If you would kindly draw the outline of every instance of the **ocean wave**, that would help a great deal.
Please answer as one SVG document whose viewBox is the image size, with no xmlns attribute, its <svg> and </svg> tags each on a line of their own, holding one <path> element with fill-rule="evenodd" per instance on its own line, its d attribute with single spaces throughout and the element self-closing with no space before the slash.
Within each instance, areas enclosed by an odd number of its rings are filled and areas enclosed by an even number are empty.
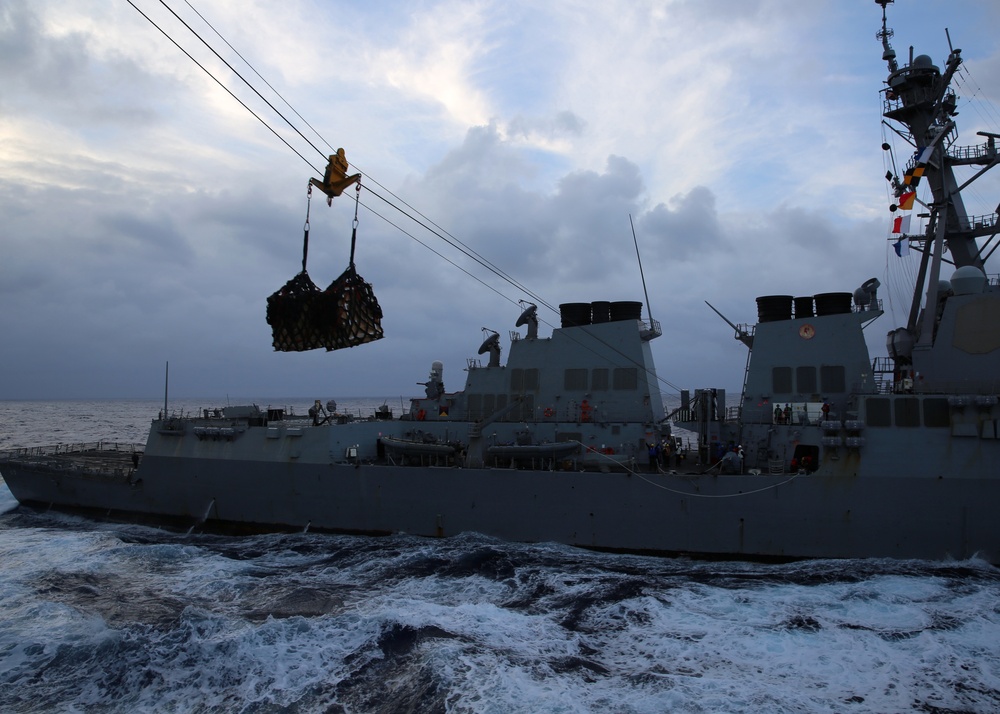
<svg viewBox="0 0 1000 714">
<path fill-rule="evenodd" d="M 441 540 L 397 536 L 374 538 L 313 534 L 276 534 L 245 537 L 175 533 L 18 510 L 0 516 L 0 558 L 6 575 L 0 587 L 0 698 L 4 711 L 400 712 L 904 711 L 990 711 L 1000 708 L 1000 571 L 980 561 L 813 561 L 775 565 L 599 554 L 556 544 L 509 544 L 471 533 Z"/>
</svg>

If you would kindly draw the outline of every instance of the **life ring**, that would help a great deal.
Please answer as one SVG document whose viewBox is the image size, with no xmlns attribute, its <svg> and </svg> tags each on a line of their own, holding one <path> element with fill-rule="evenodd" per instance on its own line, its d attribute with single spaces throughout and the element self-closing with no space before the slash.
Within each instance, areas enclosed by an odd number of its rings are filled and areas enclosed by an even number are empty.
<svg viewBox="0 0 1000 714">
<path fill-rule="evenodd" d="M 421 409 L 417 412 L 416 417 L 417 421 L 421 421 L 425 420 L 426 414 L 425 410 Z"/>
<path fill-rule="evenodd" d="M 549 418 L 553 417 L 555 413 L 553 409 L 549 407 L 548 407 L 546 408 L 545 408 L 543 413 L 546 418 Z"/>
</svg>

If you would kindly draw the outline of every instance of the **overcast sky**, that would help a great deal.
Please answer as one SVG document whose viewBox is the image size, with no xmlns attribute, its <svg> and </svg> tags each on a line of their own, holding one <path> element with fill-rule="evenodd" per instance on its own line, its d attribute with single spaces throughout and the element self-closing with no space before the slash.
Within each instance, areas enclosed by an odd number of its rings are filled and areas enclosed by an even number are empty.
<svg viewBox="0 0 1000 714">
<path fill-rule="evenodd" d="M 868 328 L 873 354 L 883 354 L 885 333 L 905 318 L 908 265 L 891 252 L 883 141 L 889 135 L 901 163 L 912 150 L 882 130 L 879 94 L 887 72 L 876 37 L 882 11 L 872 0 L 460 1 L 397 2 L 173 0 L 167 2 L 310 139 L 298 136 L 156 0 L 132 0 L 303 156 L 294 153 L 124 0 L 5 0 L 0 9 L 0 399 L 157 397 L 169 360 L 172 395 L 210 398 L 413 396 L 435 359 L 444 362 L 446 389 L 459 389 L 488 327 L 501 333 L 505 359 L 523 293 L 476 265 L 369 192 L 361 193 L 356 264 L 383 306 L 385 340 L 347 350 L 277 353 L 265 318 L 265 299 L 300 270 L 308 178 L 322 175 L 325 154 L 341 145 L 366 186 L 436 223 L 552 305 L 598 300 L 645 300 L 628 218 L 634 219 L 652 315 L 665 331 L 652 345 L 664 389 L 741 386 L 747 352 L 705 301 L 737 323 L 754 323 L 759 295 L 848 291 L 877 276 L 888 313 Z M 975 130 L 998 131 L 1000 5 L 993 0 L 900 0 L 888 10 L 894 48 L 904 62 L 911 44 L 941 65 L 947 56 L 946 26 L 965 60 L 958 120 L 965 144 L 976 144 Z M 312 201 L 309 275 L 323 288 L 348 266 L 354 202 L 347 194 L 328 208 L 320 196 Z M 192 5 L 295 109 L 286 107 L 192 10 Z M 998 196 L 984 192 L 979 212 L 993 211 Z M 543 309 L 542 319 L 558 325 L 558 315 Z"/>
</svg>

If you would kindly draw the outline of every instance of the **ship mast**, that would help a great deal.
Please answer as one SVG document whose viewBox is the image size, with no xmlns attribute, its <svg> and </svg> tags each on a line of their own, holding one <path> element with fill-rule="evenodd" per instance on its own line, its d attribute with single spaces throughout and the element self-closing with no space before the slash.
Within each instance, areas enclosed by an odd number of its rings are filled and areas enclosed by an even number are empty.
<svg viewBox="0 0 1000 714">
<path fill-rule="evenodd" d="M 917 187 L 922 177 L 931 190 L 932 198 L 926 206 L 929 210 L 926 234 L 914 244 L 922 253 L 913 300 L 906 328 L 912 335 L 918 335 L 916 347 L 932 346 L 942 262 L 951 262 L 956 267 L 973 266 L 983 271 L 984 261 L 977 239 L 986 235 L 991 239 L 997 234 L 997 215 L 969 218 L 960 192 L 998 162 L 994 135 L 986 134 L 987 142 L 983 145 L 968 147 L 952 147 L 957 135 L 955 121 L 957 97 L 949 85 L 962 61 L 960 49 L 951 48 L 943 74 L 927 55 L 913 56 L 912 46 L 908 63 L 900 69 L 889 41 L 894 32 L 887 27 L 886 8 L 894 0 L 875 0 L 883 9 L 882 29 L 876 35 L 883 45 L 883 59 L 887 61 L 889 73 L 883 93 L 884 117 L 900 126 L 888 125 L 913 146 L 914 152 L 906 167 L 904 178 L 892 175 L 891 180 L 897 197 Z M 959 186 L 953 168 L 960 165 L 983 167 L 970 179 Z M 926 287 L 924 310 L 921 318 L 921 295 Z"/>
</svg>

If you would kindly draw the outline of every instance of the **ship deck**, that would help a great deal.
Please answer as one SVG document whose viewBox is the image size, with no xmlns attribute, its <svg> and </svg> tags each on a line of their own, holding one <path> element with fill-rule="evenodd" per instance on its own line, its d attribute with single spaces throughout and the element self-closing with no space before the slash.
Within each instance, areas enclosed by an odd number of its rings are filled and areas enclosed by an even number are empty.
<svg viewBox="0 0 1000 714">
<path fill-rule="evenodd" d="M 0 474 L 5 463 L 15 464 L 21 468 L 49 471 L 74 472 L 93 476 L 120 477 L 128 477 L 134 472 L 138 461 L 142 457 L 144 446 L 137 444 L 110 442 L 94 442 L 88 443 L 48 446 L 27 447 L 0 452 Z"/>
</svg>

